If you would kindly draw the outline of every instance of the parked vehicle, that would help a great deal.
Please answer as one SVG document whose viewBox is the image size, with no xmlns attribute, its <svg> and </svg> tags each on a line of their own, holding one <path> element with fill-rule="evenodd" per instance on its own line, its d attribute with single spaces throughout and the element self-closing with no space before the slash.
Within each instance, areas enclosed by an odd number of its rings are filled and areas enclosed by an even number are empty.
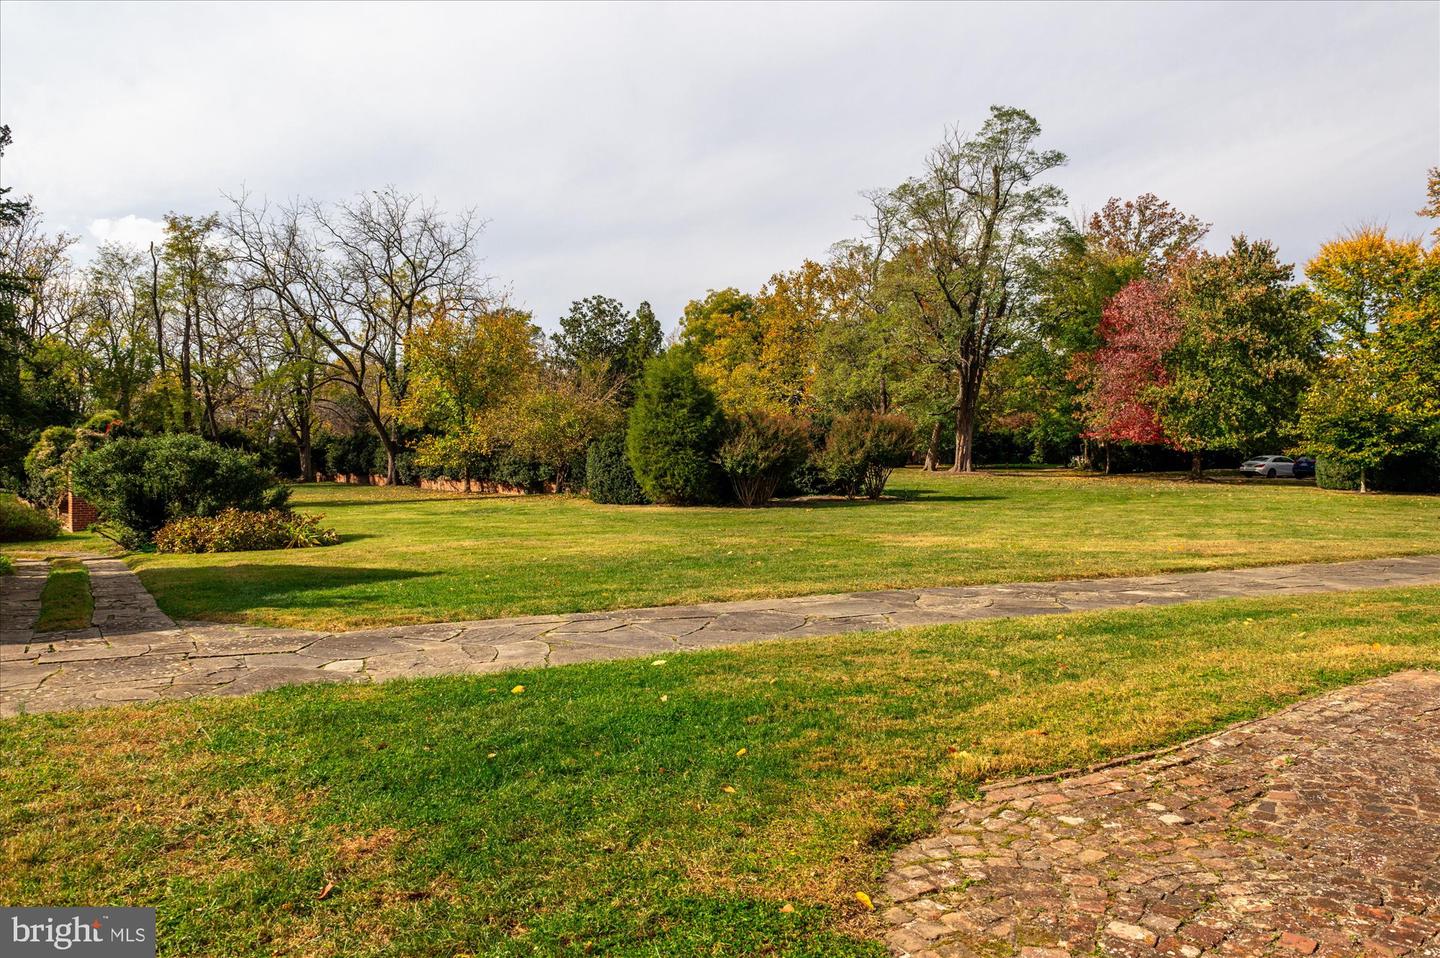
<svg viewBox="0 0 1440 958">
<path fill-rule="evenodd" d="M 1293 476 L 1296 478 L 1311 478 L 1315 476 L 1315 458 L 1307 456 L 1302 456 L 1295 459 L 1293 465 Z"/>
<path fill-rule="evenodd" d="M 1294 460 L 1289 457 L 1276 455 L 1251 458 L 1240 465 L 1239 470 L 1242 474 L 1246 474 L 1269 478 L 1284 477 L 1294 477 Z"/>
</svg>

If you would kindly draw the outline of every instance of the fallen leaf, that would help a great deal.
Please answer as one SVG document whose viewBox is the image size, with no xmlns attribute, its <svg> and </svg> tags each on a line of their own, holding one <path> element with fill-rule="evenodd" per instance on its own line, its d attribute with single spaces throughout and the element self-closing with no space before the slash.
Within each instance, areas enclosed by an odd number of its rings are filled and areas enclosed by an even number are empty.
<svg viewBox="0 0 1440 958">
<path fill-rule="evenodd" d="M 327 881 L 317 898 L 317 900 L 325 900 L 336 887 L 334 883 Z"/>
<path fill-rule="evenodd" d="M 786 903 L 780 910 L 781 913 L 793 913 L 794 909 L 793 905 Z"/>
<path fill-rule="evenodd" d="M 492 758 L 492 759 L 496 757 L 498 753 L 492 752 L 491 752 L 487 754 L 487 758 Z"/>
<path fill-rule="evenodd" d="M 733 786 L 726 785 L 722 787 L 721 791 L 728 794 L 732 794 L 736 793 L 736 789 Z"/>
<path fill-rule="evenodd" d="M 511 693 L 517 695 L 524 693 L 526 689 L 524 685 L 517 685 L 511 689 Z"/>
<path fill-rule="evenodd" d="M 660 696 L 660 701 L 663 702 L 668 702 L 668 694 L 667 694 Z"/>
<path fill-rule="evenodd" d="M 742 747 L 735 753 L 737 757 L 742 757 L 746 755 L 749 749 L 746 748 Z M 1378 648 L 1378 645 L 1375 647 Z"/>
<path fill-rule="evenodd" d="M 652 661 L 652 666 L 662 666 L 666 664 L 667 660 L 660 659 Z"/>
<path fill-rule="evenodd" d="M 854 893 L 855 899 L 867 910 L 874 911 L 874 906 L 872 900 L 864 891 L 858 891 Z"/>
</svg>

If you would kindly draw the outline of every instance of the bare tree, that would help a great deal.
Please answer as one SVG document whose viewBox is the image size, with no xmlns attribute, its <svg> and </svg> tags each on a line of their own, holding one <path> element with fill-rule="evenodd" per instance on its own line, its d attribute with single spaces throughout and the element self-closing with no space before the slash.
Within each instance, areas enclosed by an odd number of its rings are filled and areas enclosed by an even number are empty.
<svg viewBox="0 0 1440 958">
<path fill-rule="evenodd" d="M 955 472 L 973 470 L 973 437 L 983 378 L 993 357 L 1013 340 L 1023 313 L 1024 266 L 1037 241 L 1034 231 L 1065 198 L 1056 186 L 1035 183 L 1037 177 L 1065 162 L 1064 154 L 1034 148 L 1041 129 L 1036 120 L 1023 110 L 996 106 L 976 137 L 966 139 L 952 129 L 929 157 L 926 172 L 876 200 L 875 235 L 893 249 L 900 289 L 914 302 L 909 330 L 915 353 L 954 384 Z"/>
<path fill-rule="evenodd" d="M 473 246 L 484 226 L 470 211 L 450 220 L 421 198 L 389 188 L 331 207 L 313 203 L 270 211 L 238 197 L 227 227 L 253 286 L 266 288 L 327 349 L 332 365 L 331 376 L 354 392 L 387 454 L 387 482 L 398 483 L 398 456 L 402 449 L 396 413 L 408 390 L 403 342 L 424 315 L 437 310 L 461 312 L 479 307 L 486 298 L 486 281 L 479 273 Z"/>
</svg>

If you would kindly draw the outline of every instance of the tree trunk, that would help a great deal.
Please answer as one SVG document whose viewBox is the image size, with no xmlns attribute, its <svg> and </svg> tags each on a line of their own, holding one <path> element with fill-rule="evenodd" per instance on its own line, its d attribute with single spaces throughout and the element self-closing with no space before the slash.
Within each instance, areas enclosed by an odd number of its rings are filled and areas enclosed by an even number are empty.
<svg viewBox="0 0 1440 958">
<path fill-rule="evenodd" d="M 1197 480 L 1203 478 L 1203 457 L 1202 452 L 1192 452 L 1192 457 L 1190 477 Z"/>
<path fill-rule="evenodd" d="M 1359 476 L 1359 492 L 1363 494 L 1367 492 L 1366 470 L 1362 467 Z"/>
<path fill-rule="evenodd" d="M 152 260 L 152 282 L 150 294 L 153 317 L 156 333 L 156 349 L 160 373 L 163 375 L 167 373 L 163 322 L 158 295 L 158 257 L 155 250 L 155 244 L 150 242 L 150 253 Z"/>
<path fill-rule="evenodd" d="M 387 457 L 386 476 L 386 485 L 395 486 L 399 484 L 397 454 L 399 446 L 382 433 L 382 442 L 385 448 Z"/>
<path fill-rule="evenodd" d="M 958 473 L 975 471 L 973 458 L 974 436 L 978 390 L 964 390 L 957 400 L 955 426 L 955 460 L 951 472 Z"/>
<path fill-rule="evenodd" d="M 185 316 L 182 339 L 181 362 L 182 408 L 182 427 L 185 432 L 194 432 L 193 407 L 193 384 L 190 358 L 192 325 L 188 306 L 185 312 Z"/>
<path fill-rule="evenodd" d="M 925 471 L 932 472 L 938 470 L 938 451 L 941 428 L 941 421 L 937 418 L 933 424 L 930 438 L 927 447 L 922 468 Z"/>
<path fill-rule="evenodd" d="M 300 422 L 296 437 L 300 466 L 300 475 L 302 483 L 314 483 L 316 479 L 310 424 L 307 417 Z"/>
<path fill-rule="evenodd" d="M 1112 474 L 1111 446 L 1108 440 L 1104 444 L 1105 461 L 1104 468 L 1104 474 L 1108 476 Z"/>
</svg>

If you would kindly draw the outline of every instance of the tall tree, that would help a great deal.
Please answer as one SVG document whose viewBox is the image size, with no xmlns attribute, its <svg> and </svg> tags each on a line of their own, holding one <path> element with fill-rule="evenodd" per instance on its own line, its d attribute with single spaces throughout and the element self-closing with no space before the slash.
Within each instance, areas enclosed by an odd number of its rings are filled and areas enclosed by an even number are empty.
<svg viewBox="0 0 1440 958">
<path fill-rule="evenodd" d="M 1036 147 L 1041 125 L 1024 110 L 997 106 L 974 138 L 951 131 L 929 157 L 927 172 L 877 199 L 885 239 L 905 268 L 899 273 L 914 304 L 911 340 L 922 361 L 939 369 L 953 384 L 955 471 L 973 470 L 973 437 L 984 375 L 997 353 L 1012 343 L 1025 316 L 1027 264 L 1039 246 L 1036 232 L 1065 197 L 1058 187 L 1037 181 L 1066 160 L 1061 152 Z"/>
<path fill-rule="evenodd" d="M 1279 442 L 1295 419 L 1299 398 L 1320 358 L 1320 327 L 1304 307 L 1303 291 L 1291 284 L 1293 267 L 1279 262 L 1273 244 L 1237 236 L 1226 255 L 1202 255 L 1175 276 L 1176 307 L 1182 329 L 1178 341 L 1166 354 L 1167 381 L 1155 391 L 1161 428 L 1176 446 L 1192 452 L 1192 475 L 1200 476 L 1202 451 L 1219 449 L 1243 451 L 1261 441 Z"/>
<path fill-rule="evenodd" d="M 483 308 L 487 298 L 486 281 L 479 273 L 474 246 L 484 226 L 471 211 L 450 219 L 421 199 L 390 188 L 331 208 L 316 204 L 271 212 L 238 197 L 227 226 L 252 285 L 262 285 L 306 323 L 310 332 L 327 348 L 333 364 L 332 377 L 353 393 L 387 455 L 386 479 L 392 485 L 399 481 L 398 457 L 403 447 L 398 413 L 409 392 L 409 376 L 403 344 L 422 317 L 432 313 L 463 314 Z"/>
<path fill-rule="evenodd" d="M 1390 238 L 1384 228 L 1366 226 L 1353 230 L 1325 244 L 1305 267 L 1312 292 L 1312 310 L 1332 337 L 1362 339 L 1403 300 L 1417 296 L 1418 286 L 1413 280 L 1423 267 L 1426 253 L 1418 240 L 1398 240 Z"/>
<path fill-rule="evenodd" d="M 1370 476 L 1389 459 L 1414 453 L 1428 454 L 1433 462 L 1440 463 L 1440 335 L 1440 247 L 1423 250 L 1413 268 L 1394 270 L 1394 246 L 1372 243 L 1347 252 L 1348 274 L 1384 279 L 1385 286 L 1367 286 L 1366 301 L 1379 306 L 1365 317 L 1364 335 L 1357 334 L 1358 322 L 1336 345 L 1302 404 L 1300 431 L 1307 449 L 1323 458 L 1358 471 L 1361 491 L 1366 491 Z M 1367 253 L 1375 259 L 1368 267 L 1361 257 Z"/>
<path fill-rule="evenodd" d="M 648 302 L 643 302 L 632 316 L 618 300 L 602 295 L 594 295 L 572 302 L 569 312 L 559 320 L 560 331 L 550 337 L 555 361 L 563 371 L 573 376 L 594 380 L 605 390 L 616 390 L 628 396 L 646 361 L 660 350 L 661 342 L 660 325 Z"/>
<path fill-rule="evenodd" d="M 87 338 L 95 368 L 91 376 L 99 406 L 119 411 L 122 418 L 129 419 L 135 399 L 154 371 L 156 352 L 149 320 L 148 279 L 140 254 L 134 248 L 105 242 L 99 248 L 87 272 L 84 299 L 87 322 Z"/>
<path fill-rule="evenodd" d="M 531 324 L 529 314 L 507 308 L 456 315 L 438 313 L 411 333 L 405 344 L 410 363 L 412 383 L 401 413 L 405 422 L 431 431 L 416 451 L 423 464 L 458 473 L 468 492 L 471 478 L 482 460 L 494 451 L 494 432 L 481 417 L 532 388 L 539 371 L 536 347 L 540 332 Z"/>
<path fill-rule="evenodd" d="M 1107 472 L 1109 442 L 1120 441 L 1144 444 L 1167 443 L 1157 409 L 1158 391 L 1170 382 L 1165 359 L 1178 342 L 1183 331 L 1168 284 L 1156 280 L 1136 279 L 1109 300 L 1104 310 L 1100 330 L 1101 343 L 1087 367 L 1090 378 L 1082 402 L 1087 435 L 1107 443 Z"/>
</svg>

